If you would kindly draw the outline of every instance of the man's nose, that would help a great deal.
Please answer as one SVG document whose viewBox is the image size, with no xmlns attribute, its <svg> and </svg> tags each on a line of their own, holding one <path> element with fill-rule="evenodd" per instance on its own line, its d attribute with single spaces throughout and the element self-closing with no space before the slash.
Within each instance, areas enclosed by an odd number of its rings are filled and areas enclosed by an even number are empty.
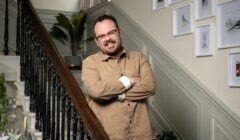
<svg viewBox="0 0 240 140">
<path fill-rule="evenodd" d="M 112 38 L 108 35 L 105 36 L 105 41 L 107 41 L 111 39 Z"/>
</svg>

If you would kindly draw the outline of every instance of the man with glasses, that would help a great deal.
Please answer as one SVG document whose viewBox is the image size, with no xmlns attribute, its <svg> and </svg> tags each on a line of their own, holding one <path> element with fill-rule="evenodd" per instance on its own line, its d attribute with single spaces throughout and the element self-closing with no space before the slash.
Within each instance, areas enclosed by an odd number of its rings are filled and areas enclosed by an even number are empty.
<svg viewBox="0 0 240 140">
<path fill-rule="evenodd" d="M 152 137 L 152 133 L 147 106 L 147 98 L 155 93 L 155 80 L 149 62 L 141 52 L 129 52 L 123 49 L 119 26 L 114 16 L 108 15 L 103 15 L 98 18 L 94 24 L 94 29 L 95 41 L 100 50 L 99 52 L 88 57 L 83 61 L 82 76 L 83 84 L 86 90 L 88 103 L 90 107 L 99 119 L 105 130 L 111 140 L 150 140 Z"/>
</svg>

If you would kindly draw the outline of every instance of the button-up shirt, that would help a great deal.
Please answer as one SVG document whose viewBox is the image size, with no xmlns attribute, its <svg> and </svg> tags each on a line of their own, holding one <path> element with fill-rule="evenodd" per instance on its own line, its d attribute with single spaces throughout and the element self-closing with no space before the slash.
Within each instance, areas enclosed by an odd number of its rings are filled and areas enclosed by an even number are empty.
<svg viewBox="0 0 240 140">
<path fill-rule="evenodd" d="M 90 107 L 96 115 L 102 124 L 106 132 L 109 136 L 111 140 L 150 140 L 152 135 L 151 127 L 149 118 L 148 114 L 147 101 L 147 97 L 153 95 L 155 90 L 155 80 L 149 62 L 141 52 L 126 52 L 124 49 L 118 58 L 112 57 L 99 52 L 86 58 L 83 62 L 82 72 L 82 76 L 83 84 L 86 90 L 87 96 L 87 100 Z M 141 81 L 132 86 L 130 89 L 126 90 L 123 84 L 118 79 L 123 75 L 130 77 L 137 75 L 141 75 Z M 125 100 L 121 101 L 117 100 L 118 95 L 123 94 L 121 93 L 125 93 Z"/>
</svg>

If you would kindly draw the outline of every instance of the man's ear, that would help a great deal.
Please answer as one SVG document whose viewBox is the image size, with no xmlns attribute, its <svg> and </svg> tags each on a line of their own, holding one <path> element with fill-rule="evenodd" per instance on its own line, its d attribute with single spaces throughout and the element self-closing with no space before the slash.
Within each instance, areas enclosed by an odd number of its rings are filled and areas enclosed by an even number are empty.
<svg viewBox="0 0 240 140">
<path fill-rule="evenodd" d="M 121 36 L 121 31 L 123 31 L 119 28 L 118 30 L 119 34 L 120 38 Z"/>
<path fill-rule="evenodd" d="M 99 46 L 97 39 L 96 38 L 94 39 L 97 46 Z"/>
</svg>

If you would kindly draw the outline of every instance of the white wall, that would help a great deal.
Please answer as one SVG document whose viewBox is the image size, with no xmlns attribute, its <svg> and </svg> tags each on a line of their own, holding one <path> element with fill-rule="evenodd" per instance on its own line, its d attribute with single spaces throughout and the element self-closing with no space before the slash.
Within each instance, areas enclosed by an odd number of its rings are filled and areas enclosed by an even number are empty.
<svg viewBox="0 0 240 140">
<path fill-rule="evenodd" d="M 154 11 L 152 9 L 152 1 L 140 0 L 113 0 L 112 2 L 120 7 L 137 23 L 160 44 L 162 45 L 165 50 L 195 77 L 202 83 L 223 102 L 230 108 L 240 117 L 240 88 L 230 88 L 228 85 L 227 75 L 227 71 L 228 63 L 227 65 L 228 57 L 229 53 L 240 52 L 240 47 L 231 48 L 225 49 L 217 49 L 216 44 L 216 39 L 214 39 L 214 52 L 213 56 L 203 57 L 195 57 L 195 35 L 194 33 L 177 37 L 173 37 L 172 32 L 172 10 L 182 6 L 193 2 L 193 0 L 184 0 L 178 3 L 176 3 L 167 7 L 166 8 Z M 216 23 L 216 16 L 215 16 L 199 21 L 193 20 L 194 27 L 208 23 L 215 25 Z M 221 3 L 226 2 L 226 0 L 217 0 L 216 5 Z M 216 38 L 216 31 L 214 30 L 215 36 Z M 215 8 L 214 13 L 216 13 Z"/>
<path fill-rule="evenodd" d="M 80 2 L 82 1 L 78 0 L 31 0 L 32 3 L 35 8 L 38 9 L 54 10 L 61 11 L 78 11 L 80 8 L 81 3 Z"/>
<path fill-rule="evenodd" d="M 75 12 L 80 10 L 81 9 L 86 9 L 95 5 L 99 3 L 102 0 L 30 0 L 35 8 L 38 9 L 52 10 L 61 11 L 65 11 Z"/>
</svg>

